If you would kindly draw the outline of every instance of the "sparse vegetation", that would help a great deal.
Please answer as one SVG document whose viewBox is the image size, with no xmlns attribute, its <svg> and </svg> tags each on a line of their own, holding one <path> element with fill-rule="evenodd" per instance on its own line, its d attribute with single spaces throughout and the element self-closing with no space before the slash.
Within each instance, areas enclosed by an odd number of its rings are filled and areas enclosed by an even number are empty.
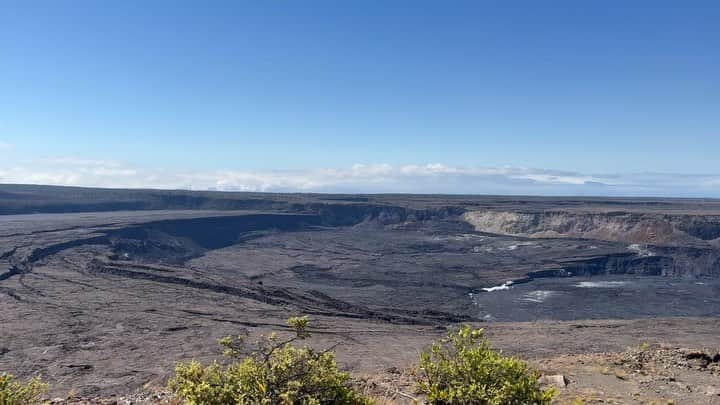
<svg viewBox="0 0 720 405">
<path fill-rule="evenodd" d="M 308 317 L 290 318 L 288 324 L 294 332 L 292 336 L 283 340 L 274 333 L 262 339 L 257 350 L 245 355 L 245 346 L 243 337 L 221 339 L 220 344 L 225 348 L 224 354 L 234 360 L 226 367 L 215 362 L 207 366 L 195 361 L 177 366 L 175 378 L 170 382 L 170 388 L 189 404 L 217 405 L 224 404 L 310 404 L 314 405 L 327 404 L 369 404 L 373 402 L 349 386 L 349 374 L 338 370 L 333 350 L 318 351 L 308 346 L 296 347 L 291 343 L 311 336 L 307 329 L 309 322 Z"/>
<path fill-rule="evenodd" d="M 227 366 L 216 362 L 206 365 L 196 361 L 178 364 L 175 377 L 169 385 L 179 398 L 190 404 L 216 405 L 225 404 L 363 404 L 374 404 L 374 400 L 360 393 L 350 385 L 348 373 L 339 371 L 332 350 L 319 351 L 307 346 L 297 347 L 292 343 L 310 337 L 308 317 L 298 317 L 287 320 L 293 335 L 283 340 L 275 332 L 260 339 L 258 350 L 247 353 L 244 336 L 222 338 L 219 343 L 224 347 L 223 354 L 233 360 Z M 422 353 L 418 376 L 420 393 L 426 395 L 429 404 L 548 405 L 555 393 L 554 389 L 542 390 L 538 383 L 538 375 L 528 369 L 525 363 L 517 359 L 505 356 L 491 348 L 481 329 L 477 330 L 464 326 L 434 344 L 429 351 Z"/>
<path fill-rule="evenodd" d="M 39 403 L 42 396 L 50 387 L 38 377 L 32 379 L 25 383 L 15 381 L 13 375 L 6 373 L 0 373 L 0 405 L 23 405 Z"/>
<path fill-rule="evenodd" d="M 464 326 L 432 345 L 431 349 L 421 354 L 421 372 L 420 391 L 426 394 L 431 404 L 472 404 L 505 405 L 549 404 L 555 392 L 553 389 L 543 390 L 539 387 L 537 374 L 528 370 L 527 365 L 518 359 L 507 357 L 491 348 L 481 329 L 474 329 L 469 326 Z"/>
</svg>

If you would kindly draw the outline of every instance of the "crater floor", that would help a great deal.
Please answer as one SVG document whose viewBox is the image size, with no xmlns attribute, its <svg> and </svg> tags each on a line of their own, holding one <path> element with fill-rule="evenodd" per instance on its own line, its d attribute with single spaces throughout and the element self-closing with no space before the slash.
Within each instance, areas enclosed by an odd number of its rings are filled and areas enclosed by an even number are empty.
<svg viewBox="0 0 720 405">
<path fill-rule="evenodd" d="M 343 202 L 339 196 L 274 197 L 267 202 L 242 203 L 254 209 L 156 210 L 0 215 L 0 368 L 24 377 L 41 373 L 57 387 L 72 388 L 85 395 L 131 392 L 148 383 L 162 385 L 177 361 L 192 358 L 207 360 L 217 357 L 217 338 L 245 330 L 253 336 L 284 327 L 284 318 L 303 313 L 312 316 L 315 345 L 339 344 L 340 362 L 359 373 L 373 373 L 391 366 L 404 367 L 417 359 L 418 351 L 459 321 L 483 324 L 496 346 L 534 361 L 555 356 L 621 351 L 647 341 L 699 347 L 718 347 L 717 329 L 720 310 L 719 252 L 710 239 L 696 239 L 682 227 L 689 223 L 702 231 L 701 236 L 715 235 L 715 202 L 655 201 L 667 205 L 664 212 L 650 202 L 564 201 L 555 199 L 503 200 L 498 197 L 367 197 Z M 651 215 L 654 222 L 670 214 L 671 237 L 641 241 L 618 237 L 587 238 L 570 234 L 486 232 L 464 214 L 471 211 L 507 209 L 542 212 L 560 207 L 571 213 L 584 206 L 595 215 L 610 210 L 615 224 L 623 207 L 632 212 L 630 230 L 649 220 L 636 214 Z M 513 230 L 490 215 L 494 227 Z"/>
</svg>

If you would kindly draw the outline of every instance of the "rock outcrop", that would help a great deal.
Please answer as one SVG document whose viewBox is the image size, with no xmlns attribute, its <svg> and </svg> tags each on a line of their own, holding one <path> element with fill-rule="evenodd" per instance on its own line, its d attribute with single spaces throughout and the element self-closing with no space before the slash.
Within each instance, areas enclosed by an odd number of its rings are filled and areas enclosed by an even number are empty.
<svg viewBox="0 0 720 405">
<path fill-rule="evenodd" d="M 720 215 L 702 215 L 619 212 L 531 211 L 505 211 L 484 210 L 466 212 L 462 217 L 474 226 L 477 231 L 509 235 L 535 237 L 561 237 L 591 239 L 653 245 L 676 246 L 720 247 Z"/>
</svg>

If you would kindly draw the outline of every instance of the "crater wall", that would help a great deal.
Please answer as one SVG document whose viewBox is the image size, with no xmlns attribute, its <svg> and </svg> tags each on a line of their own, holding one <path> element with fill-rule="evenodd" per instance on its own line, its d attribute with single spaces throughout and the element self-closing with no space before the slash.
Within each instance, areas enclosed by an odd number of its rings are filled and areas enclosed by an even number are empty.
<svg viewBox="0 0 720 405">
<path fill-rule="evenodd" d="M 547 211 L 534 212 L 524 211 L 504 211 L 484 210 L 466 212 L 462 217 L 479 231 L 507 235 L 535 237 L 560 237 L 593 239 L 642 244 L 673 246 L 693 246 L 720 247 L 720 215 L 679 215 L 650 213 L 612 212 L 595 213 L 591 212 Z"/>
</svg>

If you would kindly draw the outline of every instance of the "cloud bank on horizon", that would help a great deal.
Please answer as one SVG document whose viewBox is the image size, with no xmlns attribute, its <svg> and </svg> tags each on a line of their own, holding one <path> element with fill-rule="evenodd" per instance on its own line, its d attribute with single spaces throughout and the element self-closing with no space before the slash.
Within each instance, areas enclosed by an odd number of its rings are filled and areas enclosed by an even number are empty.
<svg viewBox="0 0 720 405">
<path fill-rule="evenodd" d="M 30 160 L 10 165 L 0 163 L 0 183 L 11 183 L 120 188 L 142 188 L 274 192 L 383 193 L 419 193 L 545 195 L 651 196 L 668 197 L 705 197 L 720 198 L 720 174 L 683 174 L 661 173 L 620 174 L 590 174 L 558 170 L 515 167 L 456 167 L 443 164 L 413 164 L 397 166 L 386 164 L 358 164 L 342 168 L 317 168 L 297 170 L 254 171 L 248 170 L 180 171 L 137 168 L 117 161 L 68 158 Z"/>
</svg>

